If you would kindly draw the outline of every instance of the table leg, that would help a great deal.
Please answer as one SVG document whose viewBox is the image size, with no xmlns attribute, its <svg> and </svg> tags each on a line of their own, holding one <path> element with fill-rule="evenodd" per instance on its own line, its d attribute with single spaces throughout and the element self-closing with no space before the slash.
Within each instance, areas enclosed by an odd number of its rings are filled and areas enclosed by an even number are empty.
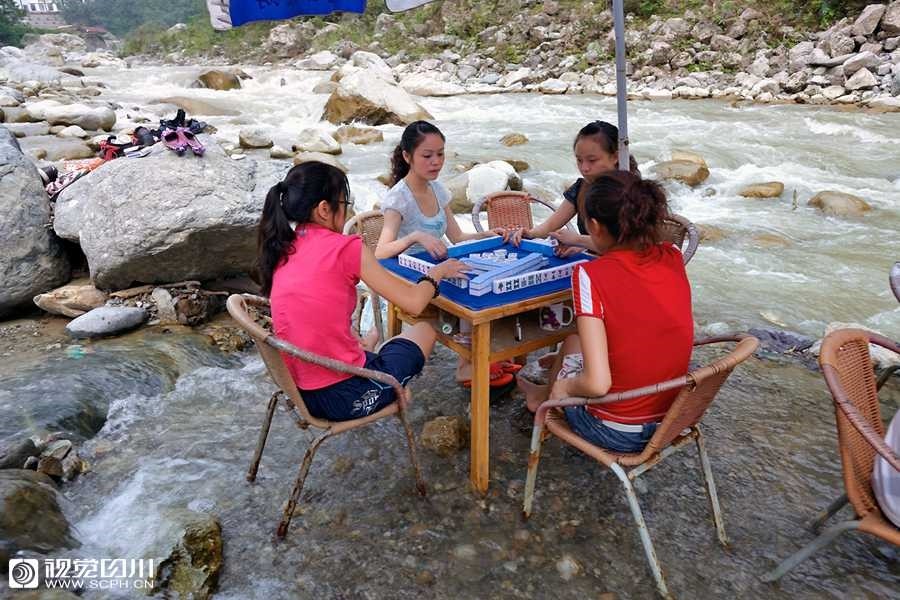
<svg viewBox="0 0 900 600">
<path fill-rule="evenodd" d="M 489 447 L 490 417 L 489 374 L 490 352 L 490 322 L 472 326 L 472 368 L 471 407 L 470 482 L 477 492 L 483 494 L 487 492 L 489 481 L 490 456 Z"/>
<path fill-rule="evenodd" d="M 388 302 L 387 319 L 387 327 L 386 340 L 393 338 L 395 336 L 400 334 L 402 329 L 402 323 L 397 314 L 397 308 L 392 304 Z"/>
</svg>

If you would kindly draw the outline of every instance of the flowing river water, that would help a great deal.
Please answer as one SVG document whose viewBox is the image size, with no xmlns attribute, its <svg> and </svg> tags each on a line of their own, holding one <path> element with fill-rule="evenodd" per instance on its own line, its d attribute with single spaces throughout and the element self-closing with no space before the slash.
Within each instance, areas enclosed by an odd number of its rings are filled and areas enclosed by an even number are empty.
<svg viewBox="0 0 900 600">
<path fill-rule="evenodd" d="M 415 497 L 400 425 L 391 421 L 325 443 L 314 465 L 288 538 L 276 545 L 271 537 L 306 444 L 313 437 L 277 414 L 256 485 L 243 482 L 271 384 L 256 353 L 224 357 L 202 335 L 154 329 L 74 348 L 66 343 L 1 367 L 0 408 L 13 417 L 0 433 L 37 426 L 16 413 L 24 398 L 83 393 L 88 415 L 108 410 L 107 421 L 76 421 L 89 439 L 81 449 L 93 470 L 63 488 L 82 547 L 69 553 L 83 558 L 165 556 L 189 515 L 214 514 L 223 526 L 225 565 L 216 598 L 609 598 L 653 598 L 654 588 L 623 493 L 612 474 L 550 441 L 541 462 L 534 516 L 524 523 L 520 515 L 529 433 L 519 400 L 499 399 L 491 408 L 492 482 L 487 498 L 475 498 L 467 488 L 468 452 L 442 458 L 422 449 L 423 468 L 433 494 L 426 501 Z M 702 245 L 689 267 L 697 322 L 710 330 L 773 326 L 817 337 L 831 321 L 857 321 L 895 338 L 900 334 L 900 308 L 887 289 L 887 271 L 900 252 L 900 118 L 791 105 L 734 107 L 718 102 L 631 103 L 632 147 L 645 174 L 673 148 L 689 148 L 705 156 L 712 174 L 702 187 L 668 186 L 674 209 L 694 221 L 722 228 L 724 239 Z M 813 537 L 803 525 L 842 491 L 833 413 L 821 376 L 794 361 L 752 358 L 734 373 L 705 420 L 708 445 L 731 544 L 727 551 L 717 544 L 694 450 L 687 449 L 647 475 L 639 497 L 671 590 L 680 598 L 900 598 L 900 554 L 896 548 L 861 534 L 849 534 L 773 586 L 757 577 Z M 570 147 L 575 131 L 589 119 L 615 120 L 613 100 L 590 96 L 489 95 L 423 100 L 448 138 L 449 163 L 504 158 L 526 159 L 525 188 L 556 195 L 576 174 Z M 103 95 L 123 105 L 118 117 L 157 110 L 148 101 L 174 95 L 202 98 L 240 113 L 236 116 L 198 116 L 218 127 L 220 139 L 236 142 L 239 127 L 258 123 L 287 141 L 303 128 L 316 127 L 326 97 L 310 92 L 323 74 L 251 67 L 243 90 L 216 92 L 188 88 L 198 68 L 143 68 L 95 73 L 110 86 Z M 441 348 L 413 387 L 415 400 L 410 416 L 415 430 L 437 415 L 467 415 L 467 392 L 450 384 L 455 358 Z M 373 178 L 383 172 L 401 128 L 384 125 L 385 143 L 345 147 L 340 160 L 347 165 L 358 210 L 370 207 L 386 190 Z M 875 210 L 862 219 L 832 220 L 805 206 L 807 197 L 826 188 L 865 196 Z M 786 183 L 781 200 L 747 200 L 736 195 L 742 185 L 772 179 Z M 900 404 L 900 381 L 893 379 L 881 395 L 885 418 Z M 526 133 L 530 143 L 506 149 L 497 140 L 508 132 Z M 289 166 L 258 154 L 273 178 Z M 38 426 L 66 426 L 46 417 Z"/>
</svg>

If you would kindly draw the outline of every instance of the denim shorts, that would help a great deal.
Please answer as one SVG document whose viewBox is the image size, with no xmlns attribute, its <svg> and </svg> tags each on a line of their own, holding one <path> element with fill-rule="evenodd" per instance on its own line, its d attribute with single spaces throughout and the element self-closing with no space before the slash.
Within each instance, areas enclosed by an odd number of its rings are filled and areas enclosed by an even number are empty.
<svg viewBox="0 0 900 600">
<path fill-rule="evenodd" d="M 589 412 L 585 406 L 564 407 L 567 421 L 574 432 L 586 440 L 593 444 L 612 451 L 622 453 L 640 453 L 652 437 L 659 423 L 643 423 L 641 432 L 623 432 L 606 425 L 602 420 Z M 562 367 L 558 375 L 559 379 L 571 378 L 577 376 L 583 369 L 583 356 L 579 353 L 564 355 Z"/>
<path fill-rule="evenodd" d="M 586 440 L 593 444 L 612 451 L 622 453 L 640 453 L 652 437 L 658 427 L 658 423 L 647 423 L 642 425 L 642 432 L 623 432 L 605 425 L 601 419 L 588 412 L 585 406 L 564 407 L 565 417 L 573 431 Z"/>
<path fill-rule="evenodd" d="M 395 392 L 391 386 L 363 377 L 355 376 L 326 387 L 314 390 L 301 390 L 302 397 L 311 415 L 318 418 L 334 421 L 343 421 L 361 418 L 380 410 L 395 401 Z M 421 372 L 425 363 L 425 358 L 419 346 L 406 338 L 394 338 L 383 345 L 377 354 L 366 352 L 365 368 L 390 374 L 404 386 L 415 376 Z"/>
</svg>

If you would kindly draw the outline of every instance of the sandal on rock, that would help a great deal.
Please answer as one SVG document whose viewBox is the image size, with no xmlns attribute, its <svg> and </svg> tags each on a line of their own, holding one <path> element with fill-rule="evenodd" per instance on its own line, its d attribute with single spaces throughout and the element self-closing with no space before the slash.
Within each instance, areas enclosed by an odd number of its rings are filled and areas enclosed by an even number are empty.
<svg viewBox="0 0 900 600">
<path fill-rule="evenodd" d="M 182 136 L 179 135 L 176 130 L 166 129 L 161 134 L 161 138 L 165 146 L 175 152 L 180 156 L 184 155 L 187 149 L 186 145 L 183 141 Z"/>
<path fill-rule="evenodd" d="M 514 381 L 514 375 L 508 372 L 505 372 L 501 362 L 496 363 L 491 363 L 489 370 L 490 382 L 489 384 L 491 388 L 500 388 L 508 385 Z M 472 386 L 472 380 L 466 380 L 459 383 L 461 386 L 468 389 Z"/>
<path fill-rule="evenodd" d="M 202 143 L 198 140 L 193 132 L 187 128 L 180 127 L 176 130 L 181 139 L 182 143 L 190 148 L 194 155 L 201 156 L 205 153 L 205 148 Z"/>
</svg>

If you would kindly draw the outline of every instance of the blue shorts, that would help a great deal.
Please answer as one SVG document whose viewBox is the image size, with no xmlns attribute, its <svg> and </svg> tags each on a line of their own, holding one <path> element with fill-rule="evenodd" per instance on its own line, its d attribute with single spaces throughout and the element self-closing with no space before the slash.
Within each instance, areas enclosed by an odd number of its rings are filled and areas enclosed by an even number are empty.
<svg viewBox="0 0 900 600">
<path fill-rule="evenodd" d="M 393 387 L 362 377 L 355 376 L 326 387 L 315 390 L 300 390 L 303 399 L 311 415 L 318 418 L 334 421 L 343 421 L 361 418 L 371 414 L 394 402 L 395 394 Z M 366 352 L 365 368 L 390 374 L 404 386 L 415 376 L 421 372 L 425 363 L 425 357 L 417 344 L 405 338 L 394 338 L 383 345 L 378 354 Z"/>
<path fill-rule="evenodd" d="M 590 413 L 585 406 L 564 407 L 566 418 L 573 431 L 586 440 L 593 444 L 612 451 L 622 453 L 640 453 L 652 437 L 658 427 L 658 423 L 651 423 L 643 424 L 641 432 L 624 432 L 605 425 L 602 420 Z"/>
</svg>

